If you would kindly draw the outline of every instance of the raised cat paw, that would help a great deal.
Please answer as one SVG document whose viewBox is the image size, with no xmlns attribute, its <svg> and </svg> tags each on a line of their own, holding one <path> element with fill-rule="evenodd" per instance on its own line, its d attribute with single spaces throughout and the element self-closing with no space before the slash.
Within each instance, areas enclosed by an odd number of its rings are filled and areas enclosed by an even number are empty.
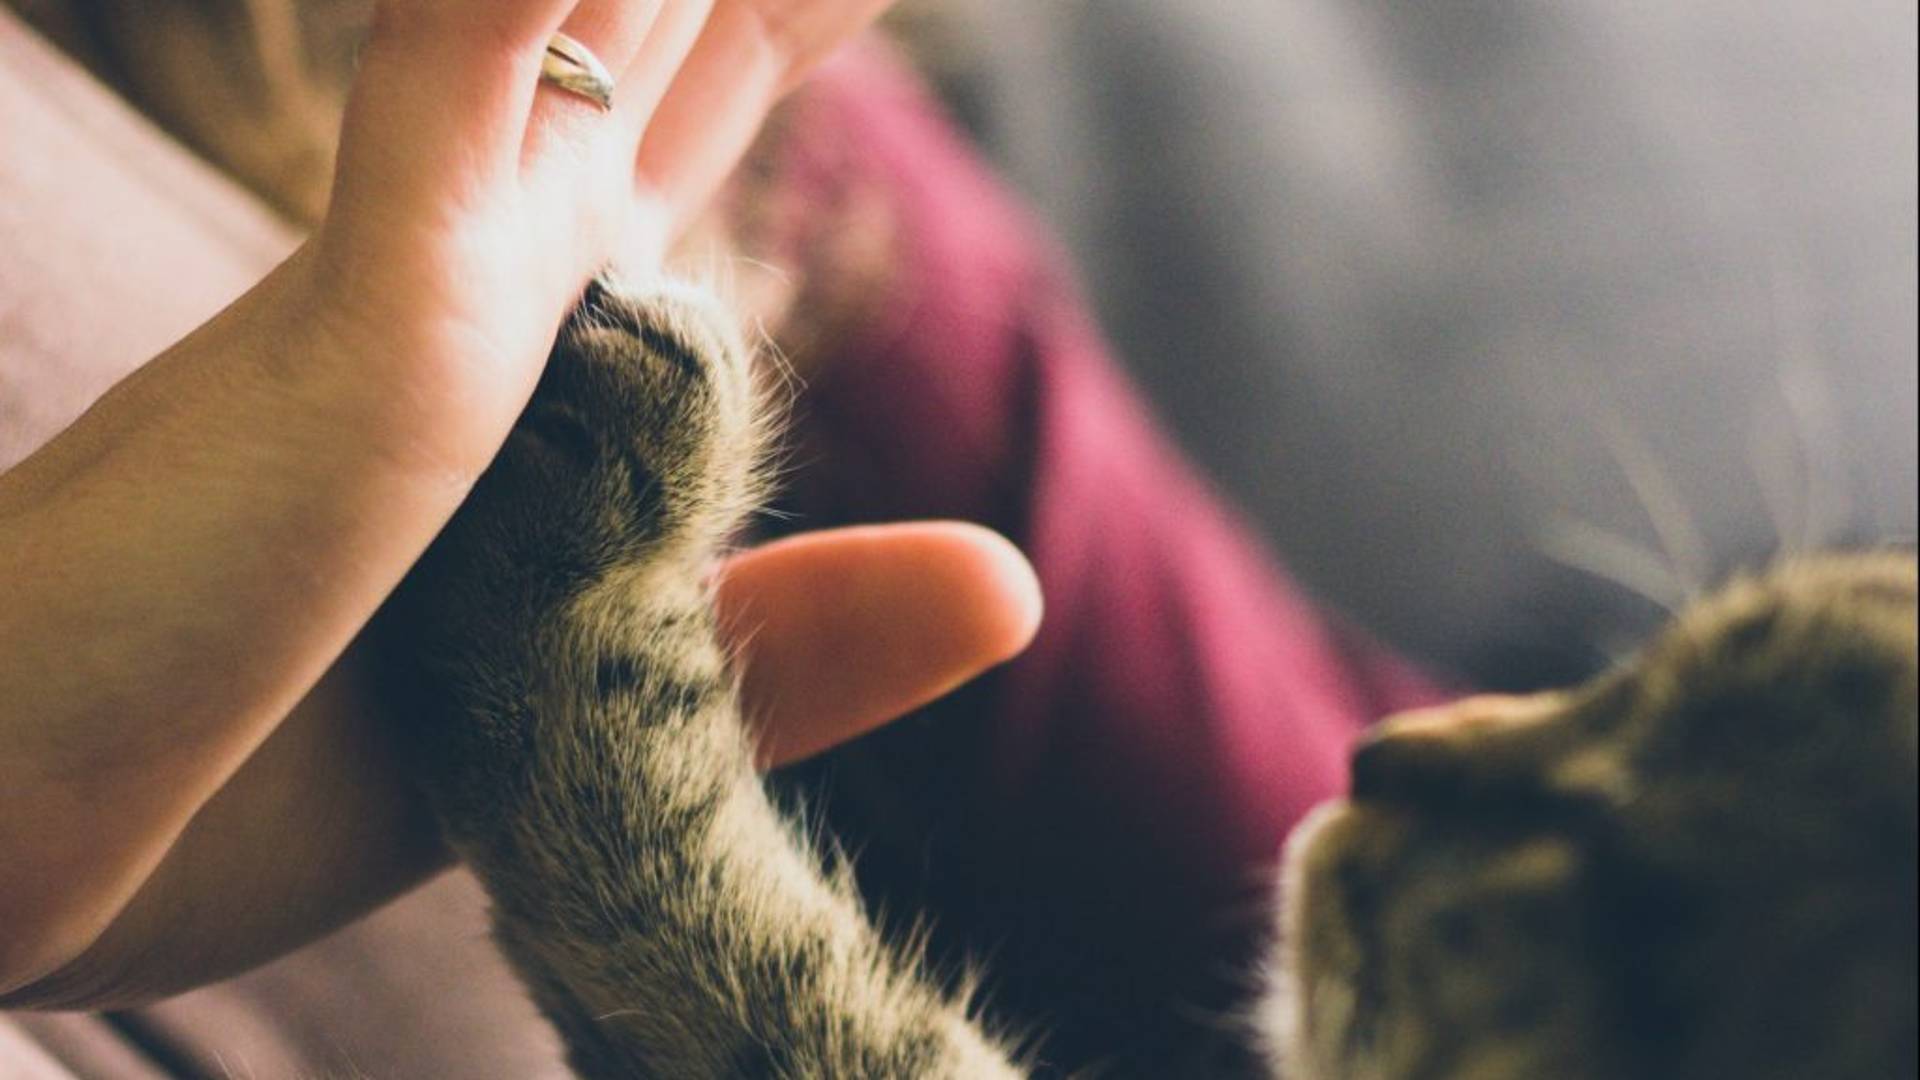
<svg viewBox="0 0 1920 1080">
<path fill-rule="evenodd" d="M 643 559 L 703 554 L 734 522 L 746 499 L 751 498 L 753 402 L 746 351 L 719 302 L 691 286 L 669 285 L 638 293 L 596 281 L 563 329 L 542 380 L 497 461 L 449 532 L 486 532 L 482 539 L 521 566 L 545 565 L 589 574 Z"/>
<path fill-rule="evenodd" d="M 443 814 L 504 779 L 538 736 L 532 729 L 548 670 L 572 652 L 556 639 L 588 633 L 597 624 L 644 636 L 650 623 L 705 611 L 700 582 L 708 559 L 755 497 L 756 420 L 749 354 L 725 309 L 705 292 L 674 283 L 638 292 L 603 280 L 593 285 L 562 329 L 544 375 L 496 460 L 382 615 L 396 655 L 409 657 L 423 782 L 441 793 Z M 618 609 L 595 616 L 588 611 L 609 597 Z"/>
<path fill-rule="evenodd" d="M 547 373 L 497 461 L 394 602 L 392 654 L 415 657 L 414 770 L 452 844 L 492 897 L 496 936 L 586 1077 L 887 1076 L 986 1078 L 1016 1074 L 966 1010 L 914 970 L 915 955 L 888 950 L 862 912 L 845 877 L 831 881 L 763 791 L 703 580 L 708 557 L 754 495 L 755 419 L 746 354 L 717 305 L 678 288 L 632 296 L 597 286 L 563 332 Z"/>
<path fill-rule="evenodd" d="M 755 407 L 747 350 L 721 304 L 693 286 L 669 284 L 638 292 L 597 280 L 561 331 L 542 379 L 498 456 L 405 587 L 452 635 L 469 636 L 486 624 L 523 628 L 607 574 L 670 564 L 675 568 L 705 559 L 754 499 Z"/>
</svg>

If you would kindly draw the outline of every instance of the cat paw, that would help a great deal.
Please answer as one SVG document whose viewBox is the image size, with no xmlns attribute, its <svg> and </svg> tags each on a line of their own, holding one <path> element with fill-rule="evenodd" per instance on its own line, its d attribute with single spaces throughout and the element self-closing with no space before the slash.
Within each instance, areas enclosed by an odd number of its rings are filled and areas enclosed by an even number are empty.
<svg viewBox="0 0 1920 1080">
<path fill-rule="evenodd" d="M 559 336 L 544 376 L 492 472 L 474 494 L 475 513 L 511 516 L 523 528 L 531 506 L 546 510 L 526 555 L 598 565 L 629 563 L 719 541 L 752 496 L 756 445 L 748 354 L 729 313 L 709 293 L 673 282 L 640 293 L 600 280 L 591 287 Z"/>
<path fill-rule="evenodd" d="M 731 313 L 709 292 L 671 281 L 640 293 L 603 281 L 594 283 L 561 334 L 547 372 L 516 429 L 516 437 L 560 451 L 586 470 L 586 500 L 614 511 L 623 522 L 626 542 L 658 543 L 675 537 L 710 541 L 733 526 L 744 500 L 752 498 L 757 445 L 749 357 Z"/>
<path fill-rule="evenodd" d="M 592 667 L 600 638 L 624 634 L 655 642 L 673 617 L 684 620 L 678 634 L 699 632 L 686 613 L 705 609 L 705 564 L 754 497 L 756 423 L 748 353 L 723 306 L 706 294 L 682 285 L 635 292 L 596 282 L 563 329 L 538 387 L 493 464 L 381 614 L 381 652 L 394 676 L 391 692 L 413 718 L 405 733 L 415 773 L 456 845 L 467 851 L 476 837 L 504 835 L 512 817 L 501 809 L 507 793 L 526 789 L 542 745 L 561 738 L 542 728 L 568 672 Z"/>
<path fill-rule="evenodd" d="M 402 589 L 407 622 L 419 628 L 435 651 L 487 652 L 487 663 L 510 662 L 499 650 L 525 641 L 539 624 L 594 584 L 617 572 L 626 577 L 655 568 L 695 581 L 705 560 L 754 501 L 758 442 L 749 353 L 727 310 L 711 295 L 688 285 L 668 284 L 641 291 L 600 280 L 591 287 L 559 335 L 545 373 L 497 458 Z"/>
</svg>

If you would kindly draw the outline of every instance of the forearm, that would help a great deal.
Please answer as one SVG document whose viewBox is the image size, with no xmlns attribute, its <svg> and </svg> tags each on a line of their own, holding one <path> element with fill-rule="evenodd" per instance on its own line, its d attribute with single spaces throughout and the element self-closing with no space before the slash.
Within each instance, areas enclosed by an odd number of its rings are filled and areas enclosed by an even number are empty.
<svg viewBox="0 0 1920 1080">
<path fill-rule="evenodd" d="M 281 302 L 295 263 L 108 395 L 68 431 L 0 480 L 0 565 L 6 565 L 10 599 L 0 614 L 0 740 L 0 844 L 10 868 L 0 886 L 0 989 L 17 987 L 79 956 L 126 906 L 197 812 L 318 681 L 452 511 L 464 491 L 457 467 L 436 468 L 398 421 L 409 402 L 384 401 L 345 382 L 350 359 L 387 371 L 381 357 L 322 355 L 325 344 Z"/>
<path fill-rule="evenodd" d="M 237 974 L 300 947 L 373 910 L 448 865 L 446 847 L 393 742 L 396 717 L 368 679 L 365 648 L 350 650 L 188 824 L 151 874 L 99 937 L 69 963 L 0 1000 L 0 1007 L 55 1009 L 117 1009 L 140 1005 Z"/>
</svg>

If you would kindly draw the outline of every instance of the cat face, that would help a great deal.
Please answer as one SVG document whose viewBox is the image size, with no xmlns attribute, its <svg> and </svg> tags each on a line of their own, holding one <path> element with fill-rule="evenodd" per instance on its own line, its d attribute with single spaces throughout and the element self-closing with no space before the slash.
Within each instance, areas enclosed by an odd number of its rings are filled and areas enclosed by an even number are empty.
<svg viewBox="0 0 1920 1080">
<path fill-rule="evenodd" d="M 1583 689 L 1522 699 L 1482 698 L 1393 720 L 1354 756 L 1352 799 L 1319 812 L 1290 844 L 1284 985 L 1278 1018 L 1295 1074 L 1311 1077 L 1832 1077 L 1913 1075 L 1915 1059 L 1916 775 L 1915 563 L 1910 557 L 1880 556 L 1805 562 L 1734 586 L 1688 613 L 1634 662 Z"/>
</svg>

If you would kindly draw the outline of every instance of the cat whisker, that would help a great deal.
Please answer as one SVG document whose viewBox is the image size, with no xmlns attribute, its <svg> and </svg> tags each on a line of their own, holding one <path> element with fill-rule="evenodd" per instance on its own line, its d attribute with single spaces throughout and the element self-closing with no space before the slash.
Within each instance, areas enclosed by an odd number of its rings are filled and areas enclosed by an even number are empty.
<svg viewBox="0 0 1920 1080">
<path fill-rule="evenodd" d="M 792 283 L 793 273 L 771 262 L 743 254 L 734 253 L 726 256 L 729 266 L 746 266 L 766 273 L 782 283 Z"/>
<path fill-rule="evenodd" d="M 1787 430 L 1798 458 L 1798 516 L 1796 533 L 1784 539 L 1782 555 L 1791 556 L 1836 541 L 1852 512 L 1842 461 L 1838 461 L 1832 400 L 1822 352 L 1808 317 L 1806 291 L 1798 276 L 1790 272 L 1776 250 L 1768 258 L 1771 317 L 1776 340 L 1774 380 L 1785 408 Z"/>
<path fill-rule="evenodd" d="M 1538 547 L 1549 559 L 1613 584 L 1652 603 L 1668 616 L 1676 615 L 1692 593 L 1691 584 L 1678 578 L 1674 569 L 1657 554 L 1622 535 L 1572 517 L 1556 517 L 1545 524 L 1537 540 Z"/>
<path fill-rule="evenodd" d="M 1804 455 L 1792 452 L 1793 447 L 1776 436 L 1776 427 L 1765 414 L 1765 402 L 1756 399 L 1750 412 L 1747 445 L 1748 464 L 1755 478 L 1760 497 L 1773 530 L 1773 554 L 1776 559 L 1789 558 L 1800 552 L 1807 529 L 1805 494 L 1808 485 Z"/>
<path fill-rule="evenodd" d="M 1610 404 L 1603 401 L 1595 405 L 1590 420 L 1640 504 L 1671 570 L 1670 579 L 1678 588 L 1680 603 L 1703 594 L 1711 577 L 1710 548 L 1659 459 Z M 1671 611 L 1675 604 L 1665 604 Z"/>
</svg>

